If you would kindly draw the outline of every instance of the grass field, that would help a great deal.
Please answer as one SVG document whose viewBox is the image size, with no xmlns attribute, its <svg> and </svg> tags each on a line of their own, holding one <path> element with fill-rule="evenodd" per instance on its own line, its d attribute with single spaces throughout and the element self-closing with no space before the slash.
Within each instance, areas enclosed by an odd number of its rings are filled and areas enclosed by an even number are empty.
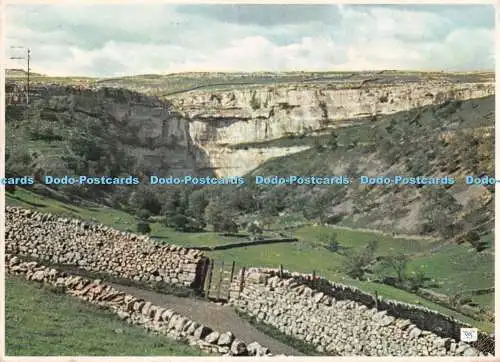
<svg viewBox="0 0 500 362">
<path fill-rule="evenodd" d="M 149 334 L 142 328 L 129 325 L 121 321 L 112 313 L 63 294 L 56 294 L 37 283 L 29 282 L 19 277 L 6 276 L 6 302 L 5 306 L 6 316 L 5 324 L 6 350 L 6 355 L 11 356 L 153 356 L 200 356 L 204 355 L 200 350 L 190 346 L 172 341 L 163 336 Z"/>
<path fill-rule="evenodd" d="M 83 83 L 100 86 L 120 87 L 138 91 L 146 94 L 158 96 L 167 96 L 191 90 L 211 91 L 244 88 L 255 86 L 270 86 L 278 84 L 296 84 L 300 83 L 313 85 L 322 83 L 334 86 L 341 86 L 358 85 L 363 80 L 372 78 L 377 74 L 378 81 L 386 82 L 436 80 L 486 81 L 492 78 L 492 73 L 450 73 L 407 71 L 394 71 L 388 70 L 383 72 L 383 77 L 380 72 L 360 72 L 342 71 L 320 72 L 282 72 L 278 73 L 266 72 L 244 73 L 235 72 L 219 73 L 215 72 L 205 73 L 148 74 L 103 79 L 82 77 L 57 77 L 35 74 L 30 77 L 32 83 L 69 85 Z M 21 71 L 8 70 L 6 74 L 7 80 L 16 80 L 21 82 L 25 80 L 25 74 Z"/>
<path fill-rule="evenodd" d="M 317 275 L 333 281 L 355 286 L 368 293 L 376 292 L 382 297 L 419 305 L 453 316 L 458 319 L 486 330 L 493 330 L 492 324 L 474 320 L 459 313 L 405 291 L 390 286 L 368 281 L 360 281 L 349 278 L 342 271 L 342 267 L 344 256 L 328 251 L 322 243 L 320 236 L 325 232 L 335 232 L 341 246 L 349 248 L 357 248 L 374 239 L 379 241 L 379 256 L 399 252 L 421 255 L 413 260 L 409 269 L 425 265 L 426 276 L 441 283 L 436 291 L 450 295 L 463 292 L 464 288 L 471 289 L 493 286 L 493 255 L 485 253 L 471 253 L 466 245 L 444 247 L 439 253 L 429 253 L 435 242 L 431 240 L 393 238 L 382 234 L 360 231 L 309 226 L 304 226 L 288 232 L 298 238 L 299 242 L 245 247 L 219 251 L 205 252 L 205 255 L 228 262 L 235 261 L 238 267 L 278 267 L 281 263 L 286 270 L 309 273 L 314 270 Z M 7 193 L 7 204 L 35 208 L 42 211 L 95 220 L 118 229 L 135 231 L 136 222 L 133 216 L 124 212 L 104 207 L 90 209 L 71 206 L 26 190 L 18 189 L 14 196 Z M 160 241 L 183 246 L 210 245 L 228 243 L 237 238 L 222 238 L 216 233 L 184 233 L 175 231 L 158 223 L 153 223 L 151 235 Z M 475 297 L 476 302 L 486 307 L 492 307 L 493 295 Z M 469 277 L 463 280 L 464 273 Z"/>
</svg>

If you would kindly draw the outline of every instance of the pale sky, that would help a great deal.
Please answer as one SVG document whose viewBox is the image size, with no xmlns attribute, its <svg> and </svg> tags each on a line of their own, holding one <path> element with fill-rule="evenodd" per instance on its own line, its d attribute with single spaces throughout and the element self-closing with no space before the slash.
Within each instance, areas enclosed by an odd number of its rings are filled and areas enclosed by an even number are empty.
<svg viewBox="0 0 500 362">
<path fill-rule="evenodd" d="M 63 5 L 16 4 L 7 6 L 6 34 L 7 46 L 23 46 L 32 48 L 32 71 L 52 75 L 74 75 L 106 77 L 151 73 L 171 73 L 187 71 L 220 71 L 365 70 L 399 69 L 416 70 L 494 70 L 494 7 L 490 5 L 264 5 L 199 5 L 149 4 Z M 8 68 L 23 68 L 23 61 L 9 61 Z M 22 56 L 21 50 L 7 48 L 7 56 Z"/>
</svg>

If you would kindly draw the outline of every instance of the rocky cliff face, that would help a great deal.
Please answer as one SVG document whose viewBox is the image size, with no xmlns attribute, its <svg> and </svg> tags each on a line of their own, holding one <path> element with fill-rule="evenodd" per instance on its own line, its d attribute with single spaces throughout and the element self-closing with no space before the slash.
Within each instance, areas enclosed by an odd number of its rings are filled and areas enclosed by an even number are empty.
<svg viewBox="0 0 500 362">
<path fill-rule="evenodd" d="M 249 88 L 238 90 L 187 92 L 170 99 L 175 107 L 185 118 L 189 119 L 189 132 L 191 140 L 208 154 L 210 164 L 222 175 L 242 174 L 249 171 L 271 157 L 281 156 L 302 150 L 303 148 L 281 148 L 267 149 L 251 144 L 269 141 L 293 135 L 304 135 L 324 132 L 331 128 L 346 126 L 372 116 L 395 113 L 433 104 L 439 104 L 451 99 L 462 100 L 482 97 L 494 94 L 494 81 L 477 83 L 426 82 L 394 85 L 369 84 L 349 89 L 324 85 L 318 86 L 284 86 Z M 243 143 L 247 145 L 246 149 L 234 151 L 232 147 Z"/>
<path fill-rule="evenodd" d="M 279 147 L 270 147 L 264 143 L 287 137 L 327 133 L 331 128 L 348 126 L 371 119 L 377 115 L 390 114 L 432 104 L 439 104 L 451 99 L 464 100 L 494 95 L 494 79 L 481 78 L 476 81 L 469 79 L 465 82 L 445 80 L 401 82 L 388 81 L 345 84 L 315 84 L 260 86 L 221 90 L 198 90 L 170 96 L 165 101 L 121 89 L 106 88 L 95 90 L 83 90 L 72 87 L 46 86 L 32 89 L 32 102 L 41 101 L 45 114 L 52 112 L 74 120 L 91 117 L 108 119 L 114 127 L 125 129 L 134 137 L 134 152 L 145 169 L 162 174 L 209 174 L 213 172 L 221 176 L 245 174 L 269 159 L 302 151 L 309 146 Z M 7 89 L 7 104 L 23 102 L 14 86 L 8 85 Z M 7 122 L 12 111 L 8 107 Z"/>
</svg>

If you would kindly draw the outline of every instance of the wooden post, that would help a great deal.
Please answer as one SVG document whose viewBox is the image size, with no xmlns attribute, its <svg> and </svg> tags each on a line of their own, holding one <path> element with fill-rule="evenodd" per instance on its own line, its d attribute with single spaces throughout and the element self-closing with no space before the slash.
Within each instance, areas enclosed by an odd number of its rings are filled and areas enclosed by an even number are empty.
<svg viewBox="0 0 500 362">
<path fill-rule="evenodd" d="M 206 289 L 206 293 L 205 295 L 208 300 L 209 296 L 211 288 L 213 271 L 214 264 L 214 260 L 212 259 L 210 259 L 209 264 L 208 283 L 208 285 Z"/>
<path fill-rule="evenodd" d="M 210 262 L 211 261 L 207 258 L 204 258 L 203 260 L 203 264 L 200 269 L 199 282 L 198 286 L 197 287 L 200 291 L 202 294 L 205 290 L 206 281 L 207 277 L 208 269 Z"/>
<path fill-rule="evenodd" d="M 219 283 L 217 293 L 217 300 L 220 300 L 220 296 L 221 286 L 223 279 L 224 266 L 224 262 L 222 259 L 221 263 L 220 272 Z"/>
<path fill-rule="evenodd" d="M 283 278 L 283 266 L 284 265 L 280 264 L 280 273 L 279 271 L 280 275 L 280 278 Z"/>
<path fill-rule="evenodd" d="M 232 265 L 230 277 L 229 281 L 229 285 L 227 299 L 229 303 L 230 298 L 231 288 L 232 288 L 232 284 L 235 268 L 235 262 L 233 259 Z"/>
<path fill-rule="evenodd" d="M 378 309 L 378 293 L 379 292 L 375 291 L 375 309 Z"/>
<path fill-rule="evenodd" d="M 238 298 L 239 298 L 242 291 L 243 291 L 244 285 L 244 281 L 246 268 L 243 266 L 241 271 L 240 288 L 239 286 Z"/>
<path fill-rule="evenodd" d="M 312 275 L 312 283 L 313 289 L 316 285 L 316 274 L 315 270 L 313 270 Z"/>
</svg>

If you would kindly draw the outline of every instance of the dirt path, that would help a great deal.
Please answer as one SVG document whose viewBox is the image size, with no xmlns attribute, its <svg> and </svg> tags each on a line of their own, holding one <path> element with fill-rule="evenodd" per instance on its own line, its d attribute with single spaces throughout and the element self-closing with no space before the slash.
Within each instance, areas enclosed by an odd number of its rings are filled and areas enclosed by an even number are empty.
<svg viewBox="0 0 500 362">
<path fill-rule="evenodd" d="M 231 306 L 225 305 L 220 305 L 207 301 L 196 299 L 177 297 L 172 295 L 162 294 L 133 287 L 105 282 L 117 289 L 148 301 L 154 304 L 165 308 L 169 308 L 189 318 L 206 325 L 220 332 L 231 331 L 238 338 L 247 343 L 256 342 L 270 349 L 271 353 L 275 355 L 283 354 L 290 356 L 302 356 L 304 354 L 285 344 L 261 332 L 248 322 L 238 316 Z"/>
</svg>

